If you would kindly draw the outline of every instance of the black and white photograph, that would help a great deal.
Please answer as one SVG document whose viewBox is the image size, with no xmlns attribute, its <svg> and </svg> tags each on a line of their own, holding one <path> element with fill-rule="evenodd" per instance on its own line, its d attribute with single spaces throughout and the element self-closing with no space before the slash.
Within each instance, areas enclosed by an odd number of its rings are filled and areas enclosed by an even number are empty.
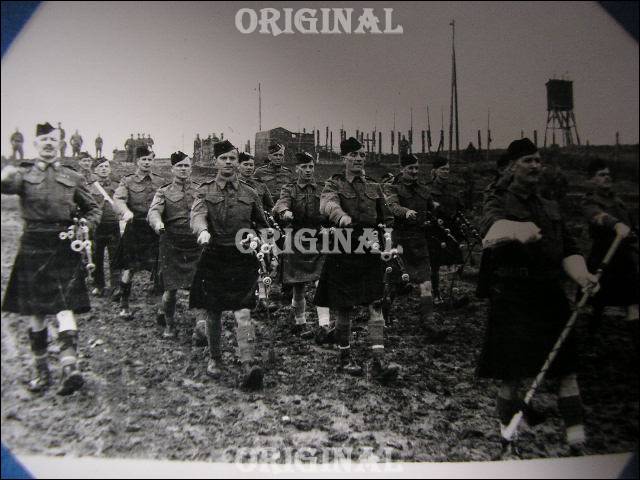
<svg viewBox="0 0 640 480">
<path fill-rule="evenodd" d="M 327 475 L 366 477 L 449 476 L 619 477 L 627 474 L 638 446 L 639 234 L 639 72 L 637 3 L 625 11 L 636 19 L 633 27 L 612 15 L 616 2 L 3 2 L 3 31 L 13 10 L 31 5 L 30 17 L 11 42 L 3 34 L 1 80 L 2 226 L 1 413 L 4 479 L 6 448 L 32 477 L 286 476 Z"/>
</svg>

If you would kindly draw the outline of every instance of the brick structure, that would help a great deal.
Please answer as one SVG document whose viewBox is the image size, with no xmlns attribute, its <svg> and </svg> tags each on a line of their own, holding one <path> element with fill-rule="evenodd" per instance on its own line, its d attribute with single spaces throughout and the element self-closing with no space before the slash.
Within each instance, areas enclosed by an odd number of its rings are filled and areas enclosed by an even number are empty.
<svg viewBox="0 0 640 480">
<path fill-rule="evenodd" d="M 302 151 L 308 152 L 315 156 L 315 143 L 314 132 L 302 133 L 293 133 L 281 127 L 278 127 L 267 131 L 257 132 L 255 138 L 255 157 L 258 165 L 263 164 L 267 160 L 268 146 L 273 142 L 280 143 L 286 147 L 284 163 L 293 164 L 295 153 Z"/>
</svg>

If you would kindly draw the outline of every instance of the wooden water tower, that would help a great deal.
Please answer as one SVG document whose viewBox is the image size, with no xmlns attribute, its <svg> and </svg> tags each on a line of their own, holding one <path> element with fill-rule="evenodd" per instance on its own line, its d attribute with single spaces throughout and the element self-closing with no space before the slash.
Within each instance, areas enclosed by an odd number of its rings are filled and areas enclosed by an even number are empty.
<svg viewBox="0 0 640 480">
<path fill-rule="evenodd" d="M 575 143 L 580 144 L 573 107 L 574 107 L 573 96 L 572 81 L 555 79 L 551 79 L 546 83 L 547 95 L 547 109 L 548 113 L 544 141 L 544 146 L 547 147 L 547 139 L 548 131 L 551 130 L 552 136 L 552 140 L 551 144 L 556 145 L 556 131 L 559 131 L 562 139 L 563 146 L 569 146 L 574 145 L 574 139 L 573 135 L 575 132 Z"/>
</svg>

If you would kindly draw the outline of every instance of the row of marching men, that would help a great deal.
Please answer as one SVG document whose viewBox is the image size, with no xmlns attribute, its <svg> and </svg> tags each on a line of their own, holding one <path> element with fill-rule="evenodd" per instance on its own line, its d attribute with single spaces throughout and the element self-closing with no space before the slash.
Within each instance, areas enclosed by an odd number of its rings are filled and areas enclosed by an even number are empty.
<svg viewBox="0 0 640 480">
<path fill-rule="evenodd" d="M 304 284 L 317 281 L 314 303 L 318 311 L 320 337 L 332 337 L 339 350 L 338 371 L 360 376 L 363 367 L 350 353 L 352 307 L 363 304 L 369 308 L 368 334 L 373 378 L 386 383 L 397 377 L 400 366 L 385 361 L 383 301 L 388 298 L 385 279 L 386 269 L 377 241 L 367 243 L 363 250 L 360 236 L 369 230 L 381 233 L 393 225 L 396 244 L 402 245 L 402 254 L 390 256 L 420 291 L 421 317 L 427 325 L 430 321 L 435 291 L 428 275 L 430 248 L 425 228 L 434 228 L 445 236 L 452 232 L 440 227 L 431 193 L 446 189 L 448 165 L 438 165 L 431 191 L 417 179 L 418 160 L 410 155 L 402 159 L 401 173 L 385 186 L 372 181 L 364 175 L 366 152 L 357 140 L 350 138 L 340 143 L 345 172 L 332 175 L 321 188 L 314 179 L 314 157 L 304 153 L 296 155 L 296 174 L 282 166 L 283 146 L 271 145 L 269 164 L 253 172 L 253 160 L 226 140 L 215 145 L 216 176 L 196 185 L 190 180 L 191 160 L 180 151 L 171 156 L 174 180 L 169 184 L 151 171 L 154 153 L 140 146 L 136 173 L 122 178 L 118 186 L 108 184 L 108 162 L 98 158 L 94 170 L 99 179 L 89 187 L 81 175 L 62 165 L 56 156 L 60 133 L 48 124 L 38 126 L 35 143 L 40 158 L 28 164 L 2 169 L 2 193 L 20 195 L 25 228 L 3 304 L 3 310 L 30 316 L 29 335 L 37 369 L 31 388 L 40 391 L 50 385 L 45 315 L 56 315 L 60 331 L 62 376 L 59 393 L 66 394 L 79 389 L 84 381 L 76 363 L 77 331 L 74 315 L 90 309 L 80 255 L 69 248 L 67 230 L 79 211 L 86 222 L 75 229 L 76 236 L 91 229 L 97 246 L 102 235 L 117 237 L 117 219 L 128 223 L 114 253 L 113 267 L 120 270 L 121 317 L 130 318 L 129 303 L 133 273 L 159 265 L 167 336 L 175 335 L 176 290 L 190 289 L 190 307 L 206 310 L 205 335 L 209 349 L 208 374 L 218 378 L 225 370 L 221 353 L 222 311 L 233 311 L 237 324 L 236 333 L 243 385 L 251 390 L 262 387 L 263 369 L 257 350 L 251 312 L 256 302 L 256 286 L 265 269 L 257 254 L 242 254 L 237 233 L 243 229 L 268 229 L 269 191 L 280 191 L 271 211 L 284 223 L 321 232 L 323 223 L 356 233 L 337 243 L 338 254 L 290 253 L 282 255 L 282 280 L 293 285 L 292 309 L 300 332 L 305 330 Z M 604 237 L 587 265 L 569 234 L 557 204 L 540 198 L 535 192 L 541 169 L 540 155 L 533 144 L 526 139 L 512 142 L 505 154 L 504 171 L 487 192 L 482 219 L 483 249 L 479 293 L 490 300 L 489 321 L 478 374 L 503 380 L 497 407 L 503 424 L 522 405 L 517 392 L 522 379 L 536 375 L 564 325 L 569 308 L 561 287 L 562 271 L 590 292 L 597 290 L 598 278 L 591 273 L 611 236 L 625 237 L 625 244 L 613 260 L 632 283 L 624 292 L 629 319 L 637 321 L 637 240 L 630 240 L 632 219 L 611 189 L 610 172 L 605 164 L 590 165 L 595 192 L 584 200 L 591 229 Z M 577 383 L 575 343 L 570 337 L 558 352 L 550 373 L 560 376 L 560 409 L 567 424 L 567 440 L 575 445 L 585 441 L 581 402 Z M 329 308 L 335 313 L 335 325 L 332 329 Z M 108 217 L 109 205 L 115 215 Z"/>
<path fill-rule="evenodd" d="M 441 302 L 437 286 L 435 298 L 429 274 L 429 247 L 425 225 L 436 207 L 426 186 L 418 181 L 418 159 L 410 154 L 402 158 L 402 174 L 384 187 L 364 175 L 366 153 L 358 141 L 352 138 L 342 142 L 341 151 L 345 164 L 345 172 L 334 175 L 322 186 L 316 181 L 314 157 L 304 152 L 297 153 L 295 172 L 283 165 L 284 146 L 277 144 L 270 145 L 268 163 L 256 171 L 253 156 L 237 150 L 228 140 L 214 145 L 216 176 L 198 185 L 191 180 L 191 159 L 180 151 L 171 156 L 173 180 L 170 184 L 151 171 L 154 155 L 149 149 L 137 151 L 137 172 L 123 178 L 111 196 L 105 181 L 92 184 L 96 197 L 112 204 L 127 226 L 113 256 L 112 271 L 121 270 L 119 288 L 122 318 L 132 318 L 129 304 L 133 274 L 141 270 L 154 270 L 158 258 L 158 276 L 164 289 L 161 315 L 165 325 L 164 337 L 176 336 L 175 314 L 178 289 L 189 289 L 189 307 L 206 310 L 206 321 L 194 330 L 195 341 L 206 339 L 210 355 L 207 373 L 217 378 L 223 371 L 221 348 L 221 312 L 232 310 L 236 319 L 239 356 L 243 365 L 244 384 L 249 388 L 260 388 L 263 372 L 255 351 L 255 333 L 250 311 L 255 307 L 256 281 L 260 299 L 266 299 L 264 277 L 274 274 L 260 267 L 261 256 L 248 255 L 241 251 L 238 234 L 242 229 L 266 230 L 281 225 L 289 227 L 290 236 L 302 229 L 311 229 L 313 242 L 331 226 L 351 229 L 350 242 L 339 254 L 325 255 L 322 251 L 306 249 L 289 251 L 279 256 L 278 280 L 292 292 L 293 330 L 304 338 L 314 335 L 306 320 L 305 287 L 314 282 L 317 286 L 314 302 L 319 317 L 315 337 L 319 344 L 337 343 L 340 353 L 339 370 L 358 375 L 363 368 L 350 357 L 351 309 L 357 305 L 368 305 L 370 315 L 369 328 L 373 376 L 387 382 L 398 374 L 398 366 L 384 363 L 383 306 L 392 302 L 395 290 L 386 277 L 380 251 L 356 251 L 362 236 L 368 229 L 382 236 L 399 218 L 393 241 L 403 245 L 402 260 L 396 257 L 407 280 L 419 285 L 422 316 L 426 327 L 430 324 L 434 301 Z M 436 165 L 436 181 L 433 186 L 446 206 L 456 209 L 458 200 L 444 185 L 448 178 L 448 164 Z M 115 240 L 117 227 L 114 214 L 105 233 Z M 105 162 L 99 158 L 94 173 L 106 179 Z M 438 240 L 432 250 L 447 244 Z M 335 312 L 335 323 L 331 321 L 330 310 Z M 103 244 L 97 234 L 97 247 Z M 462 257 L 456 243 L 457 257 Z"/>
</svg>

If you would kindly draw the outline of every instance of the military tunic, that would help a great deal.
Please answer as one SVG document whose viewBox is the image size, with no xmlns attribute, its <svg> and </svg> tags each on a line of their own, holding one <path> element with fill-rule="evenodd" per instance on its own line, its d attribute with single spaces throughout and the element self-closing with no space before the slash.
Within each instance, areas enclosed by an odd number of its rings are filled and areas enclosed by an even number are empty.
<svg viewBox="0 0 640 480">
<path fill-rule="evenodd" d="M 159 258 L 158 271 L 164 290 L 190 289 L 202 248 L 197 243 L 196 238 L 190 228 L 190 212 L 198 185 L 190 180 L 183 182 L 175 180 L 157 190 L 147 216 L 149 224 L 155 229 L 161 221 L 164 225 L 165 231 L 159 238 Z"/>
<path fill-rule="evenodd" d="M 277 167 L 271 163 L 257 168 L 254 174 L 254 178 L 259 181 L 265 183 L 272 196 L 272 203 L 275 203 L 279 198 L 282 186 L 295 181 L 295 174 L 287 167 L 283 166 Z"/>
<path fill-rule="evenodd" d="M 325 184 L 320 199 L 320 212 L 325 215 L 332 224 L 339 225 L 339 221 L 345 214 L 351 216 L 352 224 L 349 228 L 353 229 L 350 245 L 352 253 L 346 252 L 339 241 L 337 245 L 339 254 L 328 254 L 324 263 L 314 301 L 315 305 L 333 308 L 345 308 L 357 305 L 368 305 L 382 298 L 384 294 L 384 287 L 383 283 L 384 267 L 379 255 L 366 250 L 364 254 L 354 253 L 360 243 L 359 238 L 365 228 L 376 228 L 380 223 L 392 228 L 394 218 L 388 208 L 381 185 L 359 176 L 347 176 L 343 174 L 335 174 Z"/>
<path fill-rule="evenodd" d="M 605 306 L 610 305 L 625 306 L 639 303 L 639 287 L 637 222 L 623 201 L 612 191 L 608 193 L 600 190 L 596 190 L 585 195 L 582 203 L 582 207 L 589 225 L 590 236 L 593 243 L 587 262 L 590 271 L 595 272 L 598 268 L 615 237 L 614 225 L 620 221 L 636 231 L 623 241 L 607 267 L 603 272 L 600 282 L 601 290 L 589 300 L 592 304 L 598 306 Z"/>
<path fill-rule="evenodd" d="M 91 310 L 85 282 L 86 271 L 82 263 L 81 254 L 71 250 L 69 239 L 63 240 L 58 236 L 73 223 L 73 217 L 80 213 L 87 221 L 92 231 L 99 222 L 101 210 L 88 190 L 82 176 L 57 160 L 50 162 L 38 160 L 31 164 L 23 164 L 15 174 L 2 181 L 1 190 L 2 194 L 14 194 L 20 197 L 22 217 L 25 223 L 20 245 L 11 273 L 5 294 L 2 310 L 27 315 L 40 315 L 55 314 L 66 309 L 81 313 Z"/>
<path fill-rule="evenodd" d="M 503 219 L 520 222 L 534 222 L 541 230 L 542 239 L 524 245 L 515 241 L 490 249 L 484 249 L 480 277 L 486 284 L 482 287 L 490 301 L 488 324 L 478 369 L 478 376 L 508 380 L 512 380 L 536 376 L 570 316 L 570 307 L 563 288 L 564 273 L 562 266 L 563 259 L 569 256 L 579 254 L 575 241 L 568 233 L 557 203 L 540 197 L 533 189 L 524 189 L 513 182 L 505 187 L 497 187 L 489 194 L 483 210 L 482 229 L 485 234 L 494 222 Z M 551 376 L 572 373 L 576 367 L 576 348 L 574 335 L 570 335 L 560 351 L 549 372 Z"/>
<path fill-rule="evenodd" d="M 441 182 L 436 180 L 426 185 L 435 204 L 434 214 L 436 218 L 440 219 L 444 222 L 442 227 L 450 230 L 452 235 L 458 242 L 454 242 L 443 233 L 442 228 L 433 227 L 428 229 L 428 244 L 431 266 L 435 272 L 441 265 L 457 265 L 463 263 L 463 258 L 459 243 L 462 237 L 457 224 L 455 223 L 454 218 L 457 212 L 463 210 L 463 204 L 461 196 L 453 184 L 446 182 Z M 443 242 L 445 245 L 444 249 L 442 246 Z"/>
<path fill-rule="evenodd" d="M 99 224 L 94 234 L 93 251 L 93 260 L 96 267 L 94 274 L 94 279 L 97 287 L 104 288 L 105 284 L 104 271 L 104 255 L 106 249 L 109 256 L 111 279 L 111 287 L 115 287 L 118 274 L 118 269 L 114 267 L 115 258 L 120 239 L 119 219 L 114 207 L 109 203 L 98 189 L 95 183 L 98 183 L 113 201 L 114 192 L 118 184 L 111 178 L 98 179 L 88 186 L 96 202 L 102 209 L 102 216 Z"/>
<path fill-rule="evenodd" d="M 239 177 L 239 180 L 246 183 L 257 192 L 262 203 L 262 208 L 266 211 L 270 213 L 274 205 L 273 197 L 267 185 L 263 182 L 250 177 Z"/>
<path fill-rule="evenodd" d="M 425 228 L 425 223 L 434 210 L 433 202 L 426 186 L 418 181 L 413 181 L 399 174 L 392 182 L 385 185 L 385 192 L 389 207 L 395 218 L 393 235 L 394 242 L 402 246 L 402 257 L 411 281 L 415 283 L 421 283 L 429 279 L 429 253 Z M 406 214 L 408 210 L 414 210 L 417 214 L 415 220 L 408 220 Z"/>
<path fill-rule="evenodd" d="M 114 194 L 114 201 L 121 211 L 128 209 L 135 215 L 127 225 L 124 232 L 117 252 L 115 264 L 117 268 L 128 269 L 135 271 L 144 270 L 156 273 L 158 253 L 158 238 L 147 222 L 147 215 L 156 191 L 162 186 L 166 184 L 166 180 L 161 176 L 151 172 L 144 174 L 137 172 L 136 173 L 123 177 Z"/>
<path fill-rule="evenodd" d="M 291 225 L 291 235 L 295 235 L 301 228 L 313 230 L 313 235 L 300 236 L 302 245 L 305 250 L 311 250 L 311 239 L 315 237 L 316 245 L 320 245 L 318 234 L 325 221 L 325 217 L 320 213 L 320 199 L 321 189 L 315 180 L 308 182 L 299 180 L 281 187 L 280 198 L 273 209 L 274 213 L 280 216 L 287 210 L 293 212 L 293 221 Z M 295 242 L 291 241 L 294 253 L 285 253 L 280 256 L 282 268 L 282 283 L 287 284 L 313 282 L 319 279 L 325 257 L 319 252 L 301 252 L 297 250 Z M 309 237 L 308 241 L 302 240 Z"/>
<path fill-rule="evenodd" d="M 257 286 L 259 264 L 254 254 L 241 252 L 236 243 L 236 236 L 240 229 L 263 229 L 268 227 L 257 192 L 234 176 L 227 180 L 219 175 L 214 179 L 204 182 L 196 191 L 196 197 L 191 210 L 191 228 L 197 239 L 201 232 L 207 230 L 211 236 L 210 242 L 204 249 L 196 270 L 190 294 L 190 308 L 201 308 L 211 311 L 237 310 L 255 307 L 255 290 Z"/>
</svg>

